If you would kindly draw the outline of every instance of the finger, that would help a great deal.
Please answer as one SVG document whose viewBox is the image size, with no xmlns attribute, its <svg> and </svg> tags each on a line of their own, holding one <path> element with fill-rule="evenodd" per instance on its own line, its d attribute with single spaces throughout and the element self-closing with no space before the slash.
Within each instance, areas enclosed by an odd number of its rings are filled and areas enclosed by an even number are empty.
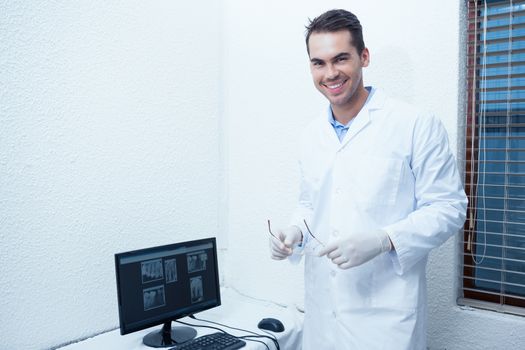
<svg viewBox="0 0 525 350">
<path fill-rule="evenodd" d="M 338 243 L 336 242 L 330 242 L 323 247 L 319 250 L 318 255 L 320 257 L 326 255 L 330 253 L 338 248 Z"/>
<path fill-rule="evenodd" d="M 281 259 L 286 257 L 290 255 L 291 253 L 291 251 L 285 247 L 282 249 L 277 246 L 271 246 L 270 251 L 271 251 L 271 255 Z"/>
<path fill-rule="evenodd" d="M 282 229 L 278 229 L 276 233 L 276 237 L 281 241 L 284 241 L 286 237 L 286 236 L 283 230 Z"/>
<path fill-rule="evenodd" d="M 284 241 L 284 245 L 286 245 L 288 247 L 293 247 L 294 244 L 297 243 L 295 237 L 294 237 L 291 235 L 288 235 Z"/>
<path fill-rule="evenodd" d="M 285 256 L 285 257 L 291 255 L 293 251 L 289 248 L 282 245 L 280 246 L 275 246 L 272 248 L 272 252 L 273 251 L 277 254 Z"/>
<path fill-rule="evenodd" d="M 276 255 L 271 255 L 271 258 L 274 260 L 282 260 L 286 259 L 286 256 L 278 255 L 280 256 Z"/>
<path fill-rule="evenodd" d="M 272 259 L 277 260 L 282 260 L 286 258 L 287 256 L 283 254 L 272 252 L 271 257 Z"/>
<path fill-rule="evenodd" d="M 342 256 L 342 253 L 340 249 L 336 249 L 327 254 L 327 257 L 333 260 Z M 346 260 L 348 260 L 347 258 Z"/>
<path fill-rule="evenodd" d="M 337 265 L 340 265 L 348 262 L 348 258 L 347 258 L 344 256 L 341 255 L 337 257 L 332 259 L 332 262 Z"/>
<path fill-rule="evenodd" d="M 292 255 L 292 249 L 291 249 L 287 247 L 280 241 L 272 237 L 270 243 L 271 244 L 270 249 L 277 254 L 281 255 L 285 257 L 290 255 L 291 253 Z"/>
<path fill-rule="evenodd" d="M 287 248 L 284 244 L 283 241 L 271 236 L 270 238 L 270 242 L 272 249 L 276 249 L 284 251 L 288 249 Z"/>
<path fill-rule="evenodd" d="M 283 259 L 291 255 L 291 252 L 279 250 L 272 250 L 271 254 L 273 258 L 274 257 L 275 257 L 279 259 Z"/>
<path fill-rule="evenodd" d="M 354 265 L 351 261 L 347 261 L 347 262 L 342 263 L 338 265 L 339 268 L 344 270 L 348 269 L 352 267 L 354 267 Z"/>
</svg>

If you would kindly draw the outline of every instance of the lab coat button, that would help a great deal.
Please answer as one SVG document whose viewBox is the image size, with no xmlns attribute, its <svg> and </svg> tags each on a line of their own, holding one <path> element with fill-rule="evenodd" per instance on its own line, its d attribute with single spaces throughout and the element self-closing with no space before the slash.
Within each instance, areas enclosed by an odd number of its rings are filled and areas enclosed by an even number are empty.
<svg viewBox="0 0 525 350">
<path fill-rule="evenodd" d="M 335 319 L 337 319 L 337 314 L 334 310 L 332 313 L 332 314 Z"/>
<path fill-rule="evenodd" d="M 333 271 L 333 269 L 330 273 L 331 277 L 335 277 L 336 275 L 336 271 Z"/>
<path fill-rule="evenodd" d="M 338 237 L 339 233 L 338 230 L 333 230 L 332 234 L 334 237 Z"/>
</svg>

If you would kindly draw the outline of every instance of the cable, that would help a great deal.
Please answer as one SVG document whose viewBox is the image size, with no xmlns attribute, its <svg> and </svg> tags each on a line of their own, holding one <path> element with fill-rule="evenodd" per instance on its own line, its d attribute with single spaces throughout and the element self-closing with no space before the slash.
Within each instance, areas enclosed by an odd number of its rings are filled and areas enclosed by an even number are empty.
<svg viewBox="0 0 525 350">
<path fill-rule="evenodd" d="M 483 46 L 481 67 L 480 82 L 480 107 L 478 128 L 479 132 L 478 145 L 478 160 L 477 158 L 478 167 L 482 167 L 481 172 L 478 168 L 478 174 L 483 174 L 482 179 L 478 178 L 474 187 L 475 160 L 474 156 L 475 132 L 476 127 L 475 124 L 475 102 L 473 97 L 473 103 L 471 147 L 471 197 L 469 201 L 472 203 L 469 218 L 469 227 L 471 231 L 468 235 L 468 242 L 467 247 L 470 252 L 471 258 L 475 265 L 480 265 L 483 261 L 486 255 L 487 244 L 486 227 L 486 205 L 485 201 L 486 167 L 486 136 L 482 130 L 485 130 L 486 118 L 487 84 L 487 71 L 486 73 L 487 57 L 487 2 L 484 0 L 483 17 Z M 474 238 L 474 232 L 479 211 L 483 214 L 483 244 L 482 242 L 483 252 L 479 254 L 478 249 L 478 232 L 476 229 Z M 478 204 L 479 192 L 482 192 L 482 208 L 478 208 Z M 478 14 L 478 5 L 476 1 L 475 5 L 476 17 Z M 475 35 L 477 39 L 477 24 L 475 30 Z M 476 55 L 477 51 L 476 49 L 474 59 L 477 60 Z M 474 249 L 471 248 L 474 244 Z M 481 256 L 478 260 L 479 255 Z"/>
<path fill-rule="evenodd" d="M 269 346 L 263 341 L 260 340 L 250 339 L 252 337 L 260 337 L 258 336 L 253 336 L 247 335 L 249 336 L 243 336 L 237 337 L 249 341 L 257 342 L 263 344 L 266 348 L 266 349 L 270 350 Z"/>
<path fill-rule="evenodd" d="M 188 316 L 199 321 L 208 322 L 220 325 L 228 328 L 235 329 L 246 332 L 255 334 L 255 336 L 236 336 L 232 334 L 227 332 L 220 328 L 211 326 L 201 325 L 192 324 L 177 320 L 174 321 L 184 325 L 194 327 L 200 327 L 212 329 L 217 330 L 221 332 L 232 336 L 239 339 L 244 339 L 247 337 L 261 337 L 270 338 L 276 345 L 277 349 L 280 350 L 279 344 L 278 344 L 277 340 L 272 338 L 268 336 L 260 335 L 256 333 L 246 330 L 236 328 L 221 324 L 217 322 L 210 321 L 198 319 L 192 315 Z M 270 350 L 268 346 L 265 342 L 259 340 L 251 339 L 245 339 L 251 341 L 262 343 L 269 350 Z"/>
<path fill-rule="evenodd" d="M 246 338 L 251 336 L 235 336 L 219 328 L 210 326 L 200 325 L 191 324 L 184 322 L 176 320 L 176 322 L 189 326 L 194 327 L 200 327 L 213 329 L 221 331 L 221 332 L 229 335 L 238 339 L 245 339 L 245 340 L 257 342 L 263 344 L 266 348 L 266 349 L 270 350 L 270 349 L 266 343 L 262 341 L 253 339 L 248 339 Z"/>
<path fill-rule="evenodd" d="M 235 337 L 237 337 L 225 331 L 224 330 L 217 327 L 202 325 L 198 325 L 192 324 L 177 320 L 174 321 L 188 326 L 195 327 L 199 327 L 208 328 L 220 331 L 220 332 L 228 334 L 233 336 Z"/>
<path fill-rule="evenodd" d="M 234 327 L 230 326 L 217 322 L 203 319 L 195 317 L 194 315 L 190 315 L 189 317 L 191 318 L 202 322 L 206 322 L 219 325 L 227 328 L 236 330 L 241 331 L 252 334 L 257 337 L 270 339 L 274 344 L 277 350 L 280 350 L 280 346 L 276 337 L 272 335 L 265 335 L 244 329 Z M 211 327 L 209 326 L 202 326 L 205 327 Z"/>
<path fill-rule="evenodd" d="M 270 335 L 265 335 L 261 334 L 248 330 L 234 327 L 222 324 L 218 322 L 207 320 L 200 318 L 195 317 L 194 315 L 190 315 L 189 317 L 191 318 L 202 322 L 206 322 L 222 326 L 227 328 L 245 332 L 254 335 L 255 337 L 266 338 L 270 339 L 274 344 L 277 350 L 280 350 L 280 346 L 276 337 L 267 333 Z M 244 337 L 240 337 L 238 338 L 242 338 Z"/>
<path fill-rule="evenodd" d="M 229 335 L 238 339 L 244 339 L 244 337 L 239 337 L 227 332 L 220 328 L 211 326 L 201 325 L 192 324 L 177 320 L 174 321 L 184 325 L 194 327 L 199 327 L 213 329 Z M 266 343 L 263 342 L 258 340 L 250 339 L 246 339 L 246 340 L 258 342 L 262 343 L 269 350 L 270 350 Z M 195 319 L 197 318 L 191 316 L 190 317 Z M 232 328 L 232 327 L 225 326 L 225 327 Z M 210 322 L 213 323 L 215 322 Z"/>
</svg>

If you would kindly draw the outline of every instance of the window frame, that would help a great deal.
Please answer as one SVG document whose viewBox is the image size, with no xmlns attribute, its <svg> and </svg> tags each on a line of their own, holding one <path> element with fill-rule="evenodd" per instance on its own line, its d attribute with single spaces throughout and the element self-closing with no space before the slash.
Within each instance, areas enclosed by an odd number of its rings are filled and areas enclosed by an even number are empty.
<svg viewBox="0 0 525 350">
<path fill-rule="evenodd" d="M 480 149 L 484 155 L 488 152 L 487 146 L 478 146 L 478 150 L 473 146 L 480 137 L 480 128 L 477 123 L 478 116 L 483 119 L 487 109 L 482 107 L 481 103 L 488 104 L 492 102 L 487 100 L 487 90 L 480 92 L 479 84 L 481 80 L 477 74 L 481 70 L 480 55 L 487 62 L 487 51 L 480 54 L 479 50 L 482 42 L 480 33 L 482 20 L 480 15 L 481 11 L 480 7 L 497 7 L 503 4 L 525 4 L 524 0 L 515 1 L 503 0 L 467 0 L 467 16 L 466 23 L 467 27 L 466 78 L 466 118 L 465 157 L 465 190 L 469 199 L 466 222 L 464 226 L 461 248 L 462 273 L 460 277 L 461 281 L 460 295 L 457 300 L 458 304 L 521 315 L 525 315 L 525 296 L 513 296 L 501 291 L 497 293 L 475 285 L 481 279 L 476 276 L 476 248 L 482 244 L 477 242 L 478 232 L 477 224 L 479 219 L 476 215 L 478 196 L 477 192 L 479 171 L 480 164 L 487 163 L 487 160 L 479 161 Z M 512 66 L 512 45 L 509 44 L 508 55 L 507 69 Z M 501 91 L 510 91 L 509 84 L 502 87 Z M 509 117 L 509 109 L 499 115 Z M 525 272 L 525 259 L 519 261 Z M 508 273 L 504 268 L 499 270 L 502 276 Z M 510 34 L 506 37 L 510 43 L 514 37 Z M 500 283 L 505 285 L 504 277 L 500 277 Z M 525 18 L 525 9 L 519 13 Z M 509 28 L 514 29 L 511 18 Z M 506 78 L 510 79 L 511 73 L 507 72 Z M 480 99 L 481 94 L 485 94 L 485 100 Z M 520 110 L 520 114 L 525 116 L 525 110 Z M 501 246 L 502 251 L 510 247 Z M 505 232 L 497 233 L 505 237 Z M 525 41 L 525 36 L 519 39 Z M 500 42 L 506 42 L 503 37 Z M 506 135 L 505 139 L 513 137 Z M 490 29 L 486 29 L 485 36 Z M 521 89 L 525 92 L 525 85 Z M 513 16 L 511 11 L 508 16 Z M 487 64 L 482 68 L 487 69 Z M 507 98 L 511 94 L 507 92 Z M 503 186 L 509 186 L 506 182 Z M 504 176 L 508 175 L 505 170 Z M 506 147 L 505 152 L 509 152 Z M 503 225 L 509 223 L 505 221 Z M 482 269 L 491 269 L 486 267 Z M 521 285 L 525 286 L 525 282 Z"/>
</svg>

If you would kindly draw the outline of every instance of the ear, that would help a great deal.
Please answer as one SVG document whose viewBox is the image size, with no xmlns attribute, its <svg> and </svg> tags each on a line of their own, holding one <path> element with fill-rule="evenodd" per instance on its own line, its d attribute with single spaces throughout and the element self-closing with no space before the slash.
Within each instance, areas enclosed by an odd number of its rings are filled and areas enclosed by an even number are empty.
<svg viewBox="0 0 525 350">
<path fill-rule="evenodd" d="M 370 61 L 370 54 L 368 48 L 365 47 L 362 52 L 360 56 L 361 63 L 362 67 L 366 67 L 369 65 Z"/>
</svg>

